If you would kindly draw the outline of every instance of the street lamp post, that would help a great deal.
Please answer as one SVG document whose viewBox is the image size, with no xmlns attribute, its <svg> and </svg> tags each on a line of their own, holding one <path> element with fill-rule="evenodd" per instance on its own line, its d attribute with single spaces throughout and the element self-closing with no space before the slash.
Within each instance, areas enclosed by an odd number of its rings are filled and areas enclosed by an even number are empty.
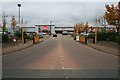
<svg viewBox="0 0 120 80">
<path fill-rule="evenodd" d="M 50 21 L 50 34 L 51 36 L 51 31 L 52 21 Z"/>
<path fill-rule="evenodd" d="M 20 26 L 20 22 L 21 24 L 20 19 L 20 10 L 21 4 L 17 4 L 17 5 L 19 8 L 19 14 L 18 23 L 19 21 L 18 26 L 19 26 L 18 28 L 21 32 Z"/>
<path fill-rule="evenodd" d="M 21 4 L 17 4 L 17 5 L 19 8 L 19 19 L 18 20 L 20 24 L 20 10 Z"/>
</svg>

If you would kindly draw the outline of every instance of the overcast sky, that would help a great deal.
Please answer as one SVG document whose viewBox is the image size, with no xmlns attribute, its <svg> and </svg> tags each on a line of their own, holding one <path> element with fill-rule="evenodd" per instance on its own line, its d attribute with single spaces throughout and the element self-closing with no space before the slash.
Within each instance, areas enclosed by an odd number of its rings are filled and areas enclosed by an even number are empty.
<svg viewBox="0 0 120 80">
<path fill-rule="evenodd" d="M 76 23 L 85 22 L 87 22 L 88 20 L 89 24 L 94 24 L 94 20 L 97 16 L 100 17 L 104 14 L 105 10 L 105 4 L 115 4 L 116 6 L 117 2 L 2 2 L 2 7 L 0 12 L 4 12 L 8 15 L 7 19 L 8 27 L 10 24 L 11 17 L 13 14 L 16 18 L 17 21 L 18 19 L 18 9 L 17 4 L 20 3 L 21 3 L 22 7 L 21 5 L 21 18 L 23 17 L 25 22 L 26 22 L 25 26 L 35 26 L 37 24 L 49 24 L 49 21 L 52 21 L 52 23 L 59 27 L 60 26 L 72 26 Z"/>
</svg>

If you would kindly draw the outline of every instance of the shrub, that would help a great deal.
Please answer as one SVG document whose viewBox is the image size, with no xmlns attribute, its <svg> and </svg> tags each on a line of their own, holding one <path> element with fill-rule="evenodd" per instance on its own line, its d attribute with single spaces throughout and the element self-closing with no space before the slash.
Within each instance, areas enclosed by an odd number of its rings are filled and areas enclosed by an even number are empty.
<svg viewBox="0 0 120 80">
<path fill-rule="evenodd" d="M 20 31 L 16 31 L 15 34 L 16 37 L 21 38 L 22 36 L 22 32 Z M 28 37 L 26 32 L 24 32 L 24 36 L 27 38 Z"/>
<path fill-rule="evenodd" d="M 16 31 L 14 35 L 19 38 L 23 36 L 22 35 L 21 31 Z"/>
<path fill-rule="evenodd" d="M 102 32 L 98 33 L 98 39 L 97 37 L 98 41 L 106 41 L 113 42 L 120 43 L 120 34 L 118 34 L 114 32 L 104 33 L 106 32 Z"/>
<path fill-rule="evenodd" d="M 115 41 L 116 43 L 120 44 L 120 34 L 116 36 Z"/>
<path fill-rule="evenodd" d="M 10 40 L 7 34 L 2 34 L 2 43 L 6 43 L 10 41 Z"/>
<path fill-rule="evenodd" d="M 88 38 L 92 38 L 96 35 L 94 34 L 90 34 L 86 37 Z"/>
<path fill-rule="evenodd" d="M 97 35 L 98 42 L 99 41 L 106 41 L 106 38 L 107 36 L 105 32 L 99 32 Z"/>
</svg>

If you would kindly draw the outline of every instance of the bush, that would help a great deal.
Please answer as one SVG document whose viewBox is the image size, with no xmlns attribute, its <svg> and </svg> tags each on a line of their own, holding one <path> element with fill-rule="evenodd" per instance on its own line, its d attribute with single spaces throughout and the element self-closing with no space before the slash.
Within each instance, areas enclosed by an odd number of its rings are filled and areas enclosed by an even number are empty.
<svg viewBox="0 0 120 80">
<path fill-rule="evenodd" d="M 96 35 L 94 34 L 90 34 L 86 37 L 88 38 L 92 38 Z"/>
<path fill-rule="evenodd" d="M 116 36 L 115 42 L 119 44 L 120 44 L 120 34 Z"/>
<path fill-rule="evenodd" d="M 20 31 L 16 31 L 15 34 L 16 37 L 21 38 L 22 36 L 22 32 Z M 26 32 L 24 32 L 24 36 L 27 38 L 28 37 Z"/>
<path fill-rule="evenodd" d="M 22 33 L 20 31 L 16 31 L 14 35 L 19 38 L 22 37 Z"/>
<path fill-rule="evenodd" d="M 2 43 L 6 43 L 10 41 L 10 40 L 7 34 L 2 34 Z"/>
<path fill-rule="evenodd" d="M 114 32 L 104 33 L 106 32 L 102 32 L 98 33 L 98 39 L 97 37 L 98 41 L 106 41 L 113 42 L 120 43 L 119 40 L 120 42 L 120 34 L 118 34 Z"/>
<path fill-rule="evenodd" d="M 97 36 L 98 41 L 106 41 L 106 36 L 107 36 L 105 32 L 99 32 Z"/>
</svg>

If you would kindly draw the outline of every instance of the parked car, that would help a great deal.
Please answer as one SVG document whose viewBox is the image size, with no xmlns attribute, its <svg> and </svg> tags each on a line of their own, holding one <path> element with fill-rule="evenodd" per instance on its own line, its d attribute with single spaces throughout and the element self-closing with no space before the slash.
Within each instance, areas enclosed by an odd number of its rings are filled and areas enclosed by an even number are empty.
<svg viewBox="0 0 120 80">
<path fill-rule="evenodd" d="M 63 31 L 62 34 L 63 35 L 68 35 L 68 32 L 67 31 Z"/>
<path fill-rule="evenodd" d="M 52 33 L 53 37 L 57 37 L 57 34 L 56 33 Z"/>
</svg>

